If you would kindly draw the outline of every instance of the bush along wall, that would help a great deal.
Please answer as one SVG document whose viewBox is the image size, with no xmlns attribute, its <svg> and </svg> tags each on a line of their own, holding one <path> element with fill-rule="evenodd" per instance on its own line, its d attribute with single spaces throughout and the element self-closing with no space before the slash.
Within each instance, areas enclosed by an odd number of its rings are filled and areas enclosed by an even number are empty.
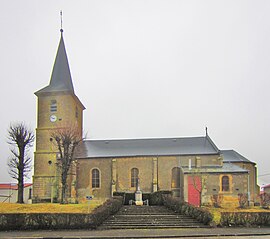
<svg viewBox="0 0 270 239">
<path fill-rule="evenodd" d="M 156 191 L 158 192 L 150 193 L 143 193 L 142 195 L 142 199 L 143 201 L 148 200 L 150 206 L 151 205 L 164 205 L 164 198 L 165 198 L 170 195 L 171 195 L 172 192 L 170 191 Z M 115 192 L 112 194 L 115 196 L 121 196 L 124 198 L 123 201 L 125 205 L 129 205 L 129 201 L 132 200 L 134 201 L 135 199 L 135 193 L 116 192 Z"/>
<path fill-rule="evenodd" d="M 156 191 L 158 192 L 151 193 L 150 196 L 149 204 L 152 205 L 164 205 L 164 200 L 167 200 L 165 199 L 173 193 L 170 191 Z"/>
<path fill-rule="evenodd" d="M 164 199 L 164 205 L 170 209 L 178 213 L 186 215 L 191 217 L 194 218 L 200 222 L 201 222 L 206 225 L 208 225 L 212 222 L 213 218 L 212 214 L 206 210 L 202 208 L 196 207 L 185 202 L 183 202 L 178 198 L 177 198 L 169 196 L 165 198 Z"/>
<path fill-rule="evenodd" d="M 79 229 L 81 228 L 94 229 L 102 223 L 106 219 L 111 215 L 115 214 L 122 206 L 122 197 L 114 197 L 109 199 L 102 205 L 93 210 L 90 214 L 84 213 L 27 213 L 5 214 L 0 214 L 0 230 L 19 230 L 52 229 Z"/>
<path fill-rule="evenodd" d="M 221 212 L 221 221 L 220 219 L 221 226 L 270 226 L 270 212 Z"/>
</svg>

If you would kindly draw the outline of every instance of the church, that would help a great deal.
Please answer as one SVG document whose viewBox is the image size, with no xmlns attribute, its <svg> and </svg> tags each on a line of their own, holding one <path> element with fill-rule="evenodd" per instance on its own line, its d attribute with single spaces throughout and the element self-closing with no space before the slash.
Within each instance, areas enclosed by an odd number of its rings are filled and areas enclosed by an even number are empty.
<svg viewBox="0 0 270 239">
<path fill-rule="evenodd" d="M 197 206 L 201 204 L 210 205 L 213 201 L 213 195 L 222 196 L 224 202 L 237 201 L 240 193 L 248 195 L 248 200 L 251 204 L 256 202 L 258 193 L 256 164 L 250 161 L 234 150 L 222 150 L 218 148 L 210 137 L 206 128 L 205 135 L 198 137 L 154 138 L 111 140 L 85 140 L 78 146 L 72 166 L 69 173 L 68 186 L 68 195 L 70 202 L 83 202 L 88 195 L 103 200 L 111 197 L 116 193 L 134 193 L 139 183 L 142 194 L 148 194 L 160 191 L 170 191 L 173 196 L 178 197 L 187 202 Z M 83 113 L 85 107 L 76 95 L 74 89 L 63 37 L 63 32 L 61 28 L 61 35 L 49 85 L 35 92 L 38 101 L 37 106 L 36 148 L 34 156 L 33 202 L 54 202 L 58 201 L 61 186 L 57 163 L 59 156 L 57 149 L 52 143 L 51 135 L 53 131 L 71 124 L 76 126 L 82 139 L 83 123 Z"/>
</svg>

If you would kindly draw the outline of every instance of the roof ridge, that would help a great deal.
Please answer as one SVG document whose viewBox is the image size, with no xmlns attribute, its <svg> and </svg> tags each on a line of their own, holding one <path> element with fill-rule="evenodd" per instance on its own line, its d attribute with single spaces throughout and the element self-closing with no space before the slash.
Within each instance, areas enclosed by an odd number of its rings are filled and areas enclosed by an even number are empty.
<svg viewBox="0 0 270 239">
<path fill-rule="evenodd" d="M 202 139 L 206 137 L 204 136 L 193 136 L 195 137 L 191 136 L 192 137 L 185 136 L 187 137 L 158 137 L 160 138 L 156 137 L 150 138 L 151 137 L 139 138 L 117 138 L 101 139 L 86 139 L 83 141 L 122 141 L 135 140 L 133 141 L 138 140 L 167 140 L 165 139 L 171 140 L 169 139 L 173 140 L 182 139 L 187 139 L 202 138 Z"/>
<path fill-rule="evenodd" d="M 208 134 L 206 134 L 206 138 L 215 150 L 219 153 L 220 153 L 220 150 L 219 149 L 215 144 Z"/>
</svg>

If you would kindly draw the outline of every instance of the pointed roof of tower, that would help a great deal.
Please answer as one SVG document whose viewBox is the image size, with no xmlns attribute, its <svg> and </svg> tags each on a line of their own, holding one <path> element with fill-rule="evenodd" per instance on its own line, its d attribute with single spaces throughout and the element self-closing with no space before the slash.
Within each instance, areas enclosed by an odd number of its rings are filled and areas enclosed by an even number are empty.
<svg viewBox="0 0 270 239">
<path fill-rule="evenodd" d="M 37 95 L 41 93 L 66 92 L 73 93 L 74 95 L 74 90 L 68 60 L 65 47 L 63 36 L 63 31 L 61 28 L 61 35 L 59 44 L 54 64 L 49 85 L 35 93 Z"/>
</svg>

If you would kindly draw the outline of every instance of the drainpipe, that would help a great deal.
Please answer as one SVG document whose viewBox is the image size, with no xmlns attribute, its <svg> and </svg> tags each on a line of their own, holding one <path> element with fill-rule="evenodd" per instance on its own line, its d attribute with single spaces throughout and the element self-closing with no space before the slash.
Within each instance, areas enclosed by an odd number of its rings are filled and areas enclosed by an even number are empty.
<svg viewBox="0 0 270 239">
<path fill-rule="evenodd" d="M 250 204 L 250 173 L 248 170 L 248 207 Z"/>
<path fill-rule="evenodd" d="M 192 163 L 190 158 L 189 160 L 189 169 L 190 171 L 192 167 Z"/>
</svg>

